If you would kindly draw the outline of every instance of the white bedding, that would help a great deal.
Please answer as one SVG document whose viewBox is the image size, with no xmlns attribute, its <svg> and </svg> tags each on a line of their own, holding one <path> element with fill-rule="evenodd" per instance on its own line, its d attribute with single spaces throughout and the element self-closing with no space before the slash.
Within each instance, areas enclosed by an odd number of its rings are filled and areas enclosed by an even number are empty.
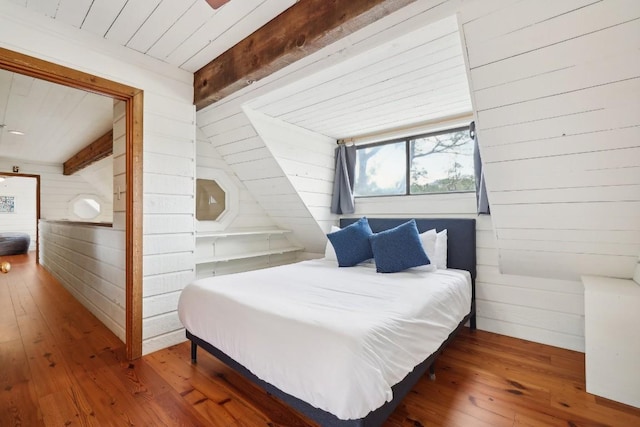
<svg viewBox="0 0 640 427">
<path fill-rule="evenodd" d="M 180 320 L 188 331 L 218 348 L 261 378 L 285 392 L 344 419 L 359 419 L 393 398 L 391 387 L 403 379 L 413 368 L 436 350 L 470 310 L 471 296 L 471 281 L 467 271 L 447 269 L 429 272 L 412 269 L 400 273 L 386 274 L 376 273 L 374 265 L 365 265 L 349 268 L 337 268 L 334 261 L 314 260 L 273 268 L 198 280 L 184 288 L 178 306 Z"/>
</svg>

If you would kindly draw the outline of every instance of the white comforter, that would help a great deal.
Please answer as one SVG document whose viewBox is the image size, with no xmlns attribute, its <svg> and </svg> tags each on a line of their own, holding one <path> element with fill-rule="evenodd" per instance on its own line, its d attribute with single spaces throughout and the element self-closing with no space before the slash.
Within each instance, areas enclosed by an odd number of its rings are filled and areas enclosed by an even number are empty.
<svg viewBox="0 0 640 427">
<path fill-rule="evenodd" d="M 391 387 L 400 381 L 418 364 L 437 349 L 470 310 L 471 290 L 469 273 L 458 270 L 440 270 L 429 272 L 412 269 L 401 273 L 377 274 L 373 265 L 339 269 L 332 261 L 314 260 L 279 267 L 199 280 L 185 287 L 179 301 L 179 318 L 188 331 L 210 343 L 243 365 L 260 378 L 294 396 L 343 419 L 360 419 L 393 398 Z"/>
</svg>

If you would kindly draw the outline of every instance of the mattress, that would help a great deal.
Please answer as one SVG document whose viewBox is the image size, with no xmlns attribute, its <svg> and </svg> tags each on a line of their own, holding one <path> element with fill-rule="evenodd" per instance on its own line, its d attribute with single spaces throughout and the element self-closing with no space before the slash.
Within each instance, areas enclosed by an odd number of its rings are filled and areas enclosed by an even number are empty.
<svg viewBox="0 0 640 427">
<path fill-rule="evenodd" d="M 427 271 L 416 268 L 393 274 L 376 273 L 375 266 L 366 264 L 350 268 L 338 268 L 333 260 L 312 260 L 273 268 L 198 280 L 185 287 L 179 300 L 178 311 L 180 319 L 188 331 L 218 348 L 259 377 L 289 394 L 345 420 L 361 418 L 393 398 L 391 387 L 402 380 L 413 368 L 437 350 L 470 310 L 471 300 L 471 279 L 468 272 L 454 269 Z"/>
</svg>

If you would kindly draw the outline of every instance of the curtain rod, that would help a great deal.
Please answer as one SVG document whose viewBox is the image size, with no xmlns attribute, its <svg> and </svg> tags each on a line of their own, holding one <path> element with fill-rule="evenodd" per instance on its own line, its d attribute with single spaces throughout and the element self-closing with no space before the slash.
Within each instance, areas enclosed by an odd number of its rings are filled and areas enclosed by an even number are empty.
<svg viewBox="0 0 640 427">
<path fill-rule="evenodd" d="M 336 144 L 346 144 L 353 143 L 353 144 L 382 141 L 388 139 L 400 138 L 414 134 L 424 133 L 441 128 L 453 127 L 474 120 L 473 114 L 469 112 L 463 114 L 426 121 L 408 126 L 400 127 L 351 137 L 338 139 Z"/>
</svg>

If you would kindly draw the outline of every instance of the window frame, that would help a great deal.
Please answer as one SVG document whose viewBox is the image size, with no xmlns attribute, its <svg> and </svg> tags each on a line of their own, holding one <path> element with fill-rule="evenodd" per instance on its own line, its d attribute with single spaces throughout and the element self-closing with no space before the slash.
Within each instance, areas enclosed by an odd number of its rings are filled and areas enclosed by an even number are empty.
<svg viewBox="0 0 640 427">
<path fill-rule="evenodd" d="M 356 145 L 356 150 L 364 149 L 403 142 L 405 143 L 405 194 L 371 195 L 355 195 L 354 198 L 369 198 L 392 197 L 421 196 L 435 195 L 452 194 L 462 194 L 475 192 L 475 190 L 469 190 L 423 193 L 411 193 L 410 151 L 410 144 L 412 140 L 436 136 L 449 133 L 453 133 L 461 131 L 469 132 L 470 125 L 465 125 L 424 133 L 411 135 L 404 137 L 396 138 L 359 145 Z M 355 184 L 355 176 L 354 181 Z"/>
</svg>

